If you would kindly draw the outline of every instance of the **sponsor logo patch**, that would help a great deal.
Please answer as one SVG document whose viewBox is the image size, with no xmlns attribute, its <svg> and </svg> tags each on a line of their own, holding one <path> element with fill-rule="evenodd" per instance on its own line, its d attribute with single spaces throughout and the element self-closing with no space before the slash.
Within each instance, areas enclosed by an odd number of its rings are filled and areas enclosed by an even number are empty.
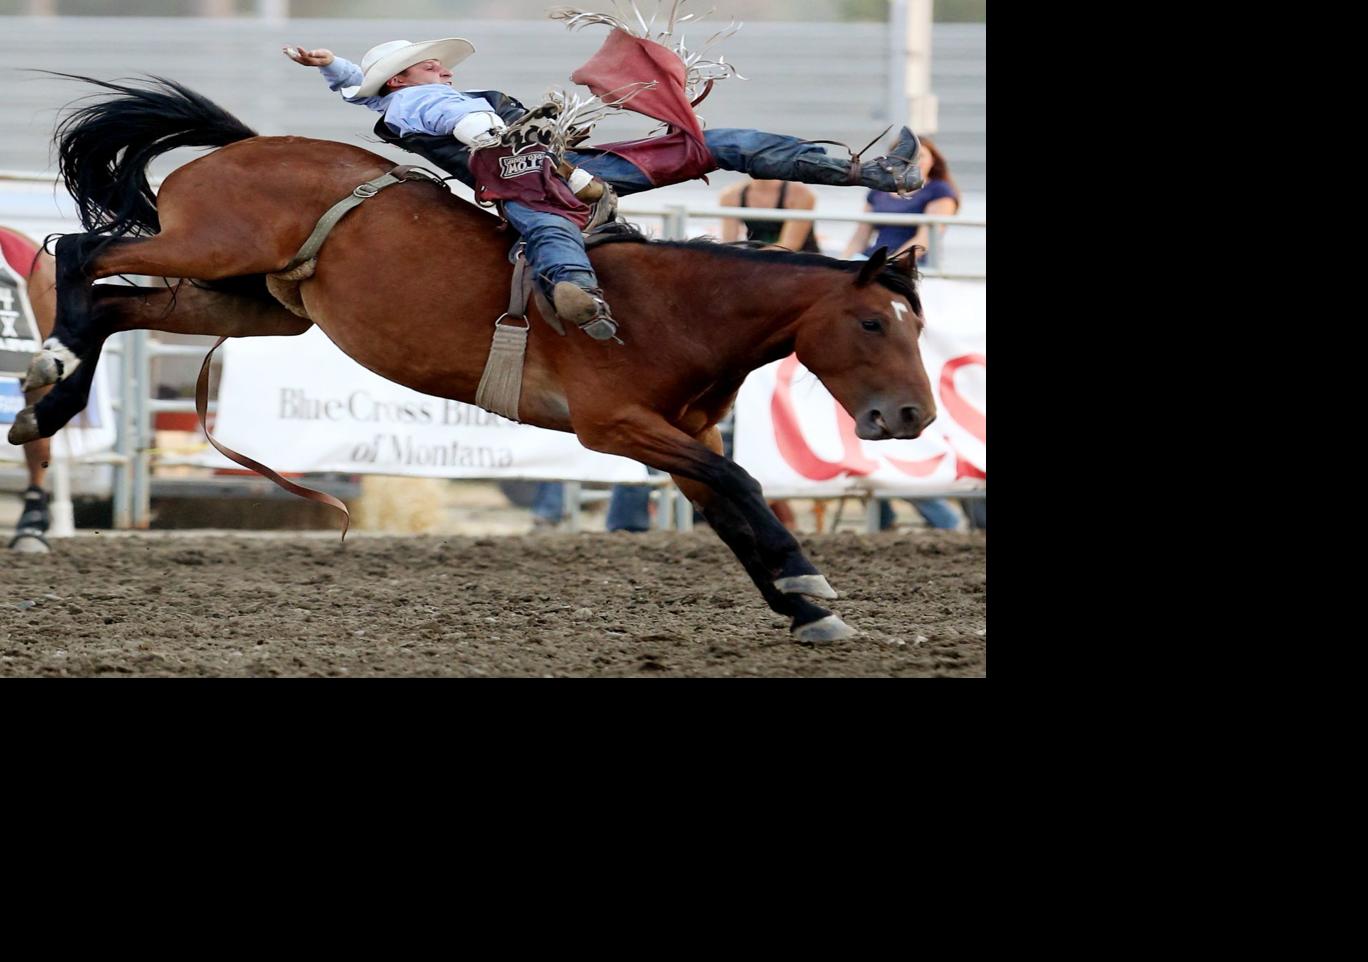
<svg viewBox="0 0 1368 962">
<path fill-rule="evenodd" d="M 524 154 L 500 157 L 501 170 L 500 175 L 502 179 L 508 179 L 539 172 L 542 168 L 543 162 L 549 159 L 549 154 L 544 151 L 537 151 Z"/>
</svg>

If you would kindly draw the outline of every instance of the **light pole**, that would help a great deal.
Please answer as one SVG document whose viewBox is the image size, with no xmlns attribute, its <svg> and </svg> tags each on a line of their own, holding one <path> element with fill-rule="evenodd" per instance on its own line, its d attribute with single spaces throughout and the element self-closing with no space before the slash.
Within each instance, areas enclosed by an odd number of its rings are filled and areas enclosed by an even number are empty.
<svg viewBox="0 0 1368 962">
<path fill-rule="evenodd" d="M 255 0 L 256 13 L 258 18 L 269 23 L 282 23 L 289 18 L 289 0 Z"/>
<path fill-rule="evenodd" d="M 932 26 L 933 0 L 892 0 L 890 7 L 890 22 L 889 119 L 896 125 L 908 124 L 917 133 L 935 133 L 938 127 L 938 99 L 931 91 Z"/>
</svg>

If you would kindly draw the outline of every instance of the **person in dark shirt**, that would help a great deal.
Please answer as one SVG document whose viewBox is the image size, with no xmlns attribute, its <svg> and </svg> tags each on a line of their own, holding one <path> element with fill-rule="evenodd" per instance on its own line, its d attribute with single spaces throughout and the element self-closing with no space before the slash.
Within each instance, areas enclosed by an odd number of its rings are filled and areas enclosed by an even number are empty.
<svg viewBox="0 0 1368 962">
<path fill-rule="evenodd" d="M 748 179 L 723 190 L 719 197 L 719 205 L 726 207 L 744 207 L 813 210 L 817 201 L 815 193 L 801 184 L 779 180 Z M 728 243 L 740 240 L 741 227 L 745 227 L 747 240 L 779 246 L 795 251 L 821 253 L 815 234 L 815 222 L 800 220 L 787 221 L 743 220 L 728 218 L 722 221 L 722 241 Z"/>
<path fill-rule="evenodd" d="M 923 187 L 903 199 L 892 193 L 869 190 L 865 211 L 876 213 L 950 215 L 957 214 L 960 206 L 960 194 L 944 157 L 929 138 L 922 136 L 918 161 L 926 181 Z M 841 255 L 848 259 L 859 253 L 867 257 L 881 246 L 887 246 L 892 256 L 916 245 L 924 250 L 917 260 L 920 266 L 939 267 L 928 260 L 930 225 L 908 226 L 885 225 L 878 227 L 877 234 L 871 242 L 874 224 L 860 224 Z M 938 229 L 943 235 L 944 227 L 939 225 Z"/>
</svg>

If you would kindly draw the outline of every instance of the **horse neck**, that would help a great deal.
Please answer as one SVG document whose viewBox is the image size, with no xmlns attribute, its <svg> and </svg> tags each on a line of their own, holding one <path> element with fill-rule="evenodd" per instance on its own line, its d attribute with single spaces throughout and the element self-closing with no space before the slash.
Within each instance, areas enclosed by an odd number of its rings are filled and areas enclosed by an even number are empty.
<svg viewBox="0 0 1368 962">
<path fill-rule="evenodd" d="M 706 266 L 712 273 L 690 280 L 686 265 L 680 264 L 679 276 L 698 289 L 714 288 L 719 293 L 708 306 L 713 347 L 734 366 L 750 371 L 793 353 L 800 318 L 826 292 L 821 276 L 831 272 L 821 267 L 801 267 L 767 262 L 757 257 L 753 260 L 716 256 Z M 718 267 L 729 268 L 726 286 L 718 287 L 715 272 Z"/>
</svg>

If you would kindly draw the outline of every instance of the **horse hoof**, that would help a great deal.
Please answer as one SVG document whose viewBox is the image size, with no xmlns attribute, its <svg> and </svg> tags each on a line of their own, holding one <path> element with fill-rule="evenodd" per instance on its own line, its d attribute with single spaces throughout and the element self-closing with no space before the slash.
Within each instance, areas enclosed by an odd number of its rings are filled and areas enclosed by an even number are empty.
<svg viewBox="0 0 1368 962">
<path fill-rule="evenodd" d="M 23 409 L 16 417 L 8 433 L 8 440 L 10 444 L 21 445 L 40 438 L 39 428 L 34 407 L 30 406 Z"/>
<path fill-rule="evenodd" d="M 833 614 L 792 629 L 794 640 L 812 643 L 828 643 L 855 637 L 856 631 L 848 626 L 837 616 Z"/>
<path fill-rule="evenodd" d="M 818 599 L 833 600 L 838 599 L 838 594 L 829 584 L 826 578 L 819 574 L 810 575 L 794 576 L 777 579 L 773 584 L 778 590 L 786 594 L 796 594 L 807 595 Z"/>
<path fill-rule="evenodd" d="M 19 553 L 29 553 L 34 554 L 49 553 L 51 549 L 45 538 L 40 533 L 32 531 L 20 531 L 10 542 L 9 549 Z"/>
<path fill-rule="evenodd" d="M 34 356 L 31 361 L 22 385 L 22 390 L 26 392 L 58 383 L 64 377 L 65 367 L 63 361 L 50 351 L 45 350 Z"/>
</svg>

